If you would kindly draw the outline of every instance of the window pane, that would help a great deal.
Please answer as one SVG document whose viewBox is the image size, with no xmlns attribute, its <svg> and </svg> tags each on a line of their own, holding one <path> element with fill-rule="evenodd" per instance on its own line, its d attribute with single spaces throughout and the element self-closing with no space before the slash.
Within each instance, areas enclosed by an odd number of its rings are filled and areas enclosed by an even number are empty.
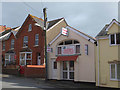
<svg viewBox="0 0 120 90">
<path fill-rule="evenodd" d="M 20 58 L 23 59 L 25 59 L 25 53 L 22 53 Z"/>
<path fill-rule="evenodd" d="M 38 45 L 39 39 L 39 34 L 36 34 L 35 37 L 35 45 Z"/>
<path fill-rule="evenodd" d="M 11 42 L 11 48 L 14 48 L 14 39 L 12 39 Z"/>
<path fill-rule="evenodd" d="M 33 30 L 32 29 L 32 24 L 29 24 L 28 32 L 29 31 Z"/>
<path fill-rule="evenodd" d="M 67 62 L 65 61 L 63 61 L 63 70 L 67 70 Z"/>
<path fill-rule="evenodd" d="M 2 50 L 5 50 L 5 42 L 3 42 L 2 45 Z"/>
<path fill-rule="evenodd" d="M 76 45 L 76 53 L 80 53 L 80 45 Z"/>
<path fill-rule="evenodd" d="M 28 52 L 27 54 L 27 60 L 31 60 L 32 59 L 31 55 L 32 56 L 31 52 L 30 55 Z"/>
<path fill-rule="evenodd" d="M 6 60 L 9 60 L 9 55 L 6 54 L 5 57 Z"/>
<path fill-rule="evenodd" d="M 118 34 L 116 34 L 116 44 L 120 44 L 120 33 Z"/>
<path fill-rule="evenodd" d="M 69 77 L 70 79 L 74 79 L 74 72 L 69 72 L 70 76 Z"/>
<path fill-rule="evenodd" d="M 111 36 L 111 44 L 115 44 L 115 38 L 114 34 L 112 35 Z"/>
<path fill-rule="evenodd" d="M 74 40 L 74 44 L 80 43 L 78 41 Z"/>
<path fill-rule="evenodd" d="M 24 36 L 23 46 L 28 46 L 28 36 Z"/>
<path fill-rule="evenodd" d="M 120 79 L 120 64 L 117 64 L 117 79 Z"/>
<path fill-rule="evenodd" d="M 72 44 L 72 40 L 67 40 L 69 41 L 65 41 L 65 45 Z"/>
<path fill-rule="evenodd" d="M 58 47 L 58 54 L 61 54 L 61 47 Z"/>
<path fill-rule="evenodd" d="M 57 62 L 55 60 L 54 65 L 54 69 L 57 69 Z"/>
<path fill-rule="evenodd" d="M 66 79 L 67 79 L 67 72 L 63 72 L 63 78 Z"/>
<path fill-rule="evenodd" d="M 114 79 L 115 79 L 115 64 L 111 64 L 111 78 Z"/>
<path fill-rule="evenodd" d="M 63 42 L 62 42 L 58 45 L 63 45 Z"/>
<path fill-rule="evenodd" d="M 74 70 L 74 61 L 70 61 L 69 64 L 69 70 Z"/>
</svg>

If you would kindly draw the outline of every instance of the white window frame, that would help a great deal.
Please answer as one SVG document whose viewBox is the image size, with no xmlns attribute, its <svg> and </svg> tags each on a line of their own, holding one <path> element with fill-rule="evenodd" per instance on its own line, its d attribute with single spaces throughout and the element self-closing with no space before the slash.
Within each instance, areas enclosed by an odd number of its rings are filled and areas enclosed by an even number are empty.
<svg viewBox="0 0 120 90">
<path fill-rule="evenodd" d="M 87 47 L 87 51 L 85 51 L 85 55 L 88 55 L 88 44 L 85 44 L 84 48 L 86 49 Z"/>
<path fill-rule="evenodd" d="M 15 49 L 14 48 L 15 40 L 13 38 L 11 41 L 11 49 Z M 14 43 L 12 42 L 13 40 L 14 42 Z M 12 48 L 12 46 L 13 46 L 13 47 Z"/>
<path fill-rule="evenodd" d="M 24 60 L 25 60 L 25 66 L 26 64 L 26 60 L 31 60 L 31 65 L 32 63 L 32 52 L 20 52 L 20 62 L 19 62 L 21 66 L 21 61 Z M 31 59 L 27 59 L 27 54 L 31 54 Z M 25 54 L 25 58 L 23 59 L 21 59 L 21 54 Z M 23 64 L 22 66 L 24 66 Z"/>
<path fill-rule="evenodd" d="M 39 46 L 39 34 L 35 34 L 35 46 Z M 36 38 L 36 35 L 38 35 L 38 38 Z M 36 42 L 37 40 L 38 44 L 36 44 Z"/>
<path fill-rule="evenodd" d="M 117 33 L 113 34 L 110 34 L 109 37 L 109 42 L 110 46 L 120 45 L 120 44 L 116 44 L 117 42 L 116 41 L 116 34 L 119 34 Z M 114 35 L 115 39 L 115 44 L 112 44 L 111 43 L 111 35 Z"/>
<path fill-rule="evenodd" d="M 27 37 L 29 36 L 24 36 L 23 40 L 23 47 L 29 47 L 27 46 L 29 45 L 25 46 L 27 45 L 24 45 L 24 42 L 26 44 L 27 43 L 28 44 L 28 40 L 26 41 L 25 42 L 25 37 L 29 38 Z"/>
<path fill-rule="evenodd" d="M 120 79 L 117 78 L 117 64 L 111 63 L 113 64 L 110 64 L 110 80 L 120 81 Z M 111 65 L 116 65 L 115 66 L 115 78 L 112 78 L 111 71 Z"/>
<path fill-rule="evenodd" d="M 28 29 L 29 32 L 32 31 L 32 24 L 29 24 Z"/>
</svg>

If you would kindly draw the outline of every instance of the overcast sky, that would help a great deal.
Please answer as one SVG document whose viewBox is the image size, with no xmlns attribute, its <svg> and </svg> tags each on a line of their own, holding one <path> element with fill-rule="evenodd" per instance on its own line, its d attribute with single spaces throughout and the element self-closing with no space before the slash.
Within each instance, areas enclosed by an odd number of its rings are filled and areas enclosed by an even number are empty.
<svg viewBox="0 0 120 90">
<path fill-rule="evenodd" d="M 112 19 L 114 19 L 118 20 L 118 3 L 116 2 L 74 2 L 74 3 L 69 2 L 63 3 L 65 2 L 60 3 L 56 2 L 48 2 L 44 3 L 38 2 L 30 2 L 32 3 L 24 2 L 6 2 L 2 3 L 2 24 L 5 25 L 9 27 L 14 27 L 22 25 L 25 19 L 28 15 L 29 14 L 33 14 L 31 15 L 43 18 L 42 8 L 46 7 L 48 8 L 47 11 L 48 20 L 58 19 L 59 18 L 64 17 L 68 24 L 73 27 L 85 33 L 94 37 L 95 37 L 104 26 L 112 21 Z"/>
</svg>

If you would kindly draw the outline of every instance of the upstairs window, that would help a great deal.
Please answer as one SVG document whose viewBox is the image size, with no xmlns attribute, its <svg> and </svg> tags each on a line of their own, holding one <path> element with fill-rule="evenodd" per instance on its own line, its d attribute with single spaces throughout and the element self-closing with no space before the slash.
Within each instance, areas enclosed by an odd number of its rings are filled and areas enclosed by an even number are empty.
<svg viewBox="0 0 120 90">
<path fill-rule="evenodd" d="M 39 34 L 36 34 L 35 37 L 35 45 L 39 45 Z"/>
<path fill-rule="evenodd" d="M 12 39 L 11 42 L 11 49 L 14 49 L 14 39 Z"/>
<path fill-rule="evenodd" d="M 3 42 L 2 45 L 2 50 L 5 51 L 5 42 Z"/>
<path fill-rule="evenodd" d="M 110 37 L 110 45 L 116 45 L 120 44 L 120 33 L 116 34 L 111 34 Z"/>
<path fill-rule="evenodd" d="M 32 31 L 32 24 L 29 24 L 28 31 Z"/>
<path fill-rule="evenodd" d="M 24 47 L 28 46 L 28 36 L 24 36 L 23 44 L 23 48 Z"/>
</svg>

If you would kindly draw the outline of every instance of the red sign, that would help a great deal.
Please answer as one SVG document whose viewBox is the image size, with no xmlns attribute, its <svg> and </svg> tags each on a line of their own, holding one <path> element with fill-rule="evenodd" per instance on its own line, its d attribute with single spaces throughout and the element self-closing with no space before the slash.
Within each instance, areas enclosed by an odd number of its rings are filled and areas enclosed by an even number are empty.
<svg viewBox="0 0 120 90">
<path fill-rule="evenodd" d="M 47 47 L 47 52 L 51 52 L 51 47 Z"/>
<path fill-rule="evenodd" d="M 68 30 L 66 28 L 62 28 L 62 34 L 67 36 L 68 34 Z"/>
</svg>

